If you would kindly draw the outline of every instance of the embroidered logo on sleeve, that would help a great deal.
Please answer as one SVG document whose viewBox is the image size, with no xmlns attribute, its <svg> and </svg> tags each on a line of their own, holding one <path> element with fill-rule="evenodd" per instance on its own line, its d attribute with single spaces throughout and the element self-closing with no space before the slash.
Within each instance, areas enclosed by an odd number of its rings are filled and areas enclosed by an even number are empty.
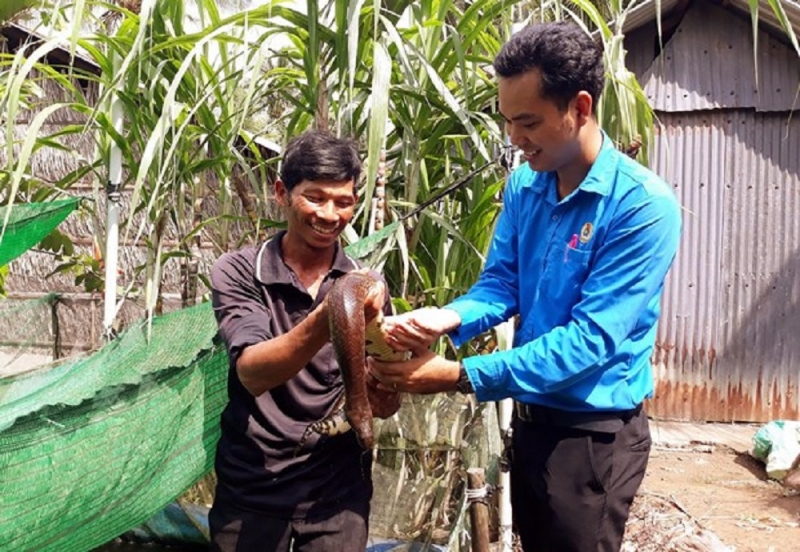
<svg viewBox="0 0 800 552">
<path fill-rule="evenodd" d="M 580 233 L 580 239 L 581 243 L 585 243 L 589 242 L 593 234 L 593 226 L 591 222 L 586 222 L 583 226 Z"/>
</svg>

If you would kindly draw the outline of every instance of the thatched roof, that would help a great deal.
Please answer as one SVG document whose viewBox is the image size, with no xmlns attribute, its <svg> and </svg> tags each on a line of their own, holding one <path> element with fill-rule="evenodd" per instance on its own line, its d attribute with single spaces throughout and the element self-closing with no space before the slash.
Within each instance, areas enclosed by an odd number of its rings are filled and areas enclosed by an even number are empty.
<svg viewBox="0 0 800 552">
<path fill-rule="evenodd" d="M 89 56 L 77 51 L 73 53 L 69 44 L 65 44 L 63 47 L 57 48 L 50 53 L 47 59 L 49 63 L 55 66 L 73 67 L 89 73 L 99 73 L 100 68 Z M 48 40 L 45 36 L 18 23 L 8 22 L 0 30 L 0 35 L 5 39 L 9 51 L 13 52 L 25 44 L 36 44 Z"/>
</svg>

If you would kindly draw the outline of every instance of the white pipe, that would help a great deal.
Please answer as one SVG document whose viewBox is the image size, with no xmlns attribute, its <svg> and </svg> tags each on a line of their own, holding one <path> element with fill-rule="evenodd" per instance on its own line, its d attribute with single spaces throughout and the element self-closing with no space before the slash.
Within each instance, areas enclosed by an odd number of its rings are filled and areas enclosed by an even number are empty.
<svg viewBox="0 0 800 552">
<path fill-rule="evenodd" d="M 117 283 L 119 232 L 119 211 L 120 187 L 122 183 L 122 151 L 112 139 L 109 149 L 108 181 L 106 190 L 107 206 L 105 265 L 105 284 L 103 330 L 104 336 L 108 342 L 114 337 L 113 326 L 117 311 Z M 111 117 L 113 126 L 118 135 L 122 135 L 124 119 L 122 105 L 115 91 L 111 98 Z"/>
<path fill-rule="evenodd" d="M 512 512 L 510 486 L 510 471 L 500 471 L 499 522 L 500 552 L 512 552 L 513 546 Z M 499 401 L 498 408 L 498 418 L 501 434 L 505 437 L 506 433 L 510 428 L 513 409 L 513 402 L 510 398 Z M 514 321 L 508 321 L 497 327 L 501 348 L 508 349 L 513 348 L 514 328 Z M 526 26 L 524 23 L 516 22 L 511 25 L 511 36 Z M 520 160 L 519 151 L 513 157 L 512 169 L 518 165 Z M 505 142 L 510 145 L 507 137 Z"/>
<path fill-rule="evenodd" d="M 512 513 L 510 493 L 510 472 L 501 470 L 499 480 L 499 524 L 500 552 L 512 552 L 513 546 Z M 513 401 L 509 399 L 504 399 L 498 402 L 498 419 L 501 435 L 505 437 L 506 433 L 510 427 L 513 408 Z M 513 321 L 508 321 L 496 327 L 500 349 L 507 350 L 513 346 L 514 327 Z"/>
</svg>

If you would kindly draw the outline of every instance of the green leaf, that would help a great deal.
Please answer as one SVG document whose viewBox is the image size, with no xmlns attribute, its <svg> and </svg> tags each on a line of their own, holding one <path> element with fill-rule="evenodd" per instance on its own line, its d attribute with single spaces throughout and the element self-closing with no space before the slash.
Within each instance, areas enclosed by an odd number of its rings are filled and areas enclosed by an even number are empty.
<svg viewBox="0 0 800 552">
<path fill-rule="evenodd" d="M 381 153 L 384 146 L 386 135 L 386 125 L 388 118 L 390 89 L 392 85 L 390 81 L 392 65 L 391 59 L 382 43 L 374 41 L 373 61 L 374 69 L 370 102 L 371 106 L 368 139 L 368 158 L 366 187 L 363 196 L 364 206 L 370 206 L 372 201 Z M 367 216 L 371 209 L 366 209 Z"/>
<path fill-rule="evenodd" d="M 795 32 L 790 22 L 787 17 L 782 4 L 779 0 L 767 0 L 770 6 L 781 24 L 782 27 L 787 36 L 794 47 L 796 52 L 800 55 L 800 46 Z"/>
<path fill-rule="evenodd" d="M 20 12 L 36 4 L 37 0 L 4 0 L 0 5 L 0 22 L 9 20 Z"/>
<path fill-rule="evenodd" d="M 36 144 L 38 135 L 42 126 L 49 117 L 57 111 L 66 107 L 65 104 L 56 103 L 45 108 L 35 116 L 28 127 L 25 139 L 20 150 L 16 156 L 16 161 L 14 170 L 12 174 L 10 188 L 8 192 L 8 202 L 3 221 L 2 230 L 0 230 L 0 241 L 1 241 L 11 215 L 11 209 L 12 205 L 29 162 L 30 156 Z"/>
<path fill-rule="evenodd" d="M 755 86 L 757 91 L 759 85 L 758 80 L 759 76 L 758 65 L 758 41 L 759 28 L 758 24 L 759 16 L 759 0 L 748 0 L 749 8 L 751 17 L 753 36 L 753 46 L 755 78 Z"/>
<path fill-rule="evenodd" d="M 401 224 L 399 221 L 395 221 L 381 229 L 363 238 L 356 242 L 346 246 L 345 250 L 348 255 L 356 259 L 361 259 L 365 258 L 371 254 L 387 239 L 394 233 Z"/>
</svg>

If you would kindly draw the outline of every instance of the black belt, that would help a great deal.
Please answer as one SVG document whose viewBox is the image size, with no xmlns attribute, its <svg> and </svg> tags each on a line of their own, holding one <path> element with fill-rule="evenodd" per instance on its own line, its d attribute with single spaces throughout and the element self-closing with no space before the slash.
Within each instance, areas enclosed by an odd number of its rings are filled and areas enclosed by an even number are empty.
<svg viewBox="0 0 800 552">
<path fill-rule="evenodd" d="M 615 411 L 578 412 L 568 411 L 540 405 L 522 403 L 514 401 L 514 410 L 517 418 L 524 422 L 540 425 L 546 425 L 607 433 L 615 433 L 640 412 L 642 408 L 641 404 L 632 410 Z"/>
</svg>

